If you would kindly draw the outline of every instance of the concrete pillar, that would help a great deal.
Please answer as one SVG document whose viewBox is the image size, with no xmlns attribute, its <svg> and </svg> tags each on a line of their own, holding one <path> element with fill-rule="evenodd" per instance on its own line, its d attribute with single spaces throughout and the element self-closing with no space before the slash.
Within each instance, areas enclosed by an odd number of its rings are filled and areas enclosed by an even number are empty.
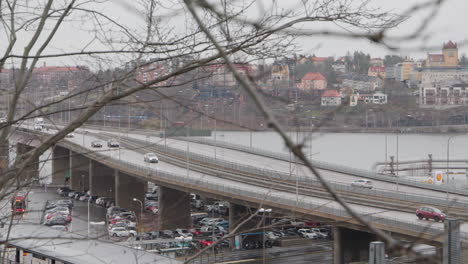
<svg viewBox="0 0 468 264">
<path fill-rule="evenodd" d="M 89 185 L 92 196 L 93 195 L 109 197 L 113 198 L 115 194 L 115 184 L 114 169 L 113 169 L 93 160 L 90 161 Z"/>
<path fill-rule="evenodd" d="M 0 174 L 4 171 L 8 169 L 9 163 L 9 141 L 7 140 L 0 143 Z M 1 133 L 1 128 L 0 131 Z"/>
<path fill-rule="evenodd" d="M 461 258 L 461 254 L 460 231 L 460 219 L 447 218 L 444 223 L 445 232 L 444 236 L 443 253 L 443 264 L 458 264 L 462 263 Z"/>
<path fill-rule="evenodd" d="M 70 184 L 70 188 L 74 190 L 85 191 L 89 190 L 89 172 L 90 160 L 86 157 L 81 154 L 70 151 L 70 178 L 69 182 Z"/>
<path fill-rule="evenodd" d="M 35 160 L 30 162 L 26 168 L 26 169 L 23 174 L 19 176 L 20 181 L 21 180 L 34 180 L 32 179 L 38 180 L 39 174 L 39 157 Z M 17 149 L 16 156 L 17 154 L 17 159 L 21 159 L 23 155 L 30 151 L 34 149 L 34 147 L 19 143 L 17 143 Z"/>
<path fill-rule="evenodd" d="M 358 231 L 340 227 L 335 227 L 333 231 L 334 235 L 334 264 L 342 264 L 352 262 L 367 261 L 369 256 L 369 246 L 370 242 L 377 240 L 376 235 L 362 231 Z"/>
<path fill-rule="evenodd" d="M 188 193 L 165 187 L 160 186 L 158 192 L 159 201 L 158 222 L 159 228 L 160 230 L 182 228 L 191 228 L 191 215 L 190 198 L 190 194 Z"/>
<path fill-rule="evenodd" d="M 248 207 L 236 204 L 230 203 L 229 214 L 229 232 L 231 232 L 241 223 L 254 212 Z M 257 217 L 245 223 L 237 229 L 237 233 L 241 233 L 242 231 L 254 228 L 258 226 L 258 222 L 260 218 Z M 230 238 L 230 248 L 242 248 L 242 240 L 240 236 Z M 260 213 L 258 217 L 263 217 Z"/>
<path fill-rule="evenodd" d="M 138 217 L 138 219 L 141 219 L 141 215 L 142 205 L 144 211 L 145 194 L 145 190 L 146 182 L 135 177 L 130 176 L 119 171 L 115 169 L 115 197 L 116 205 L 134 212 Z M 142 202 L 142 204 L 137 201 L 133 201 L 133 198 L 135 198 Z"/>
<path fill-rule="evenodd" d="M 68 149 L 58 146 L 54 146 L 52 152 L 52 185 L 64 185 L 68 184 L 68 182 L 70 175 L 70 152 Z"/>
</svg>

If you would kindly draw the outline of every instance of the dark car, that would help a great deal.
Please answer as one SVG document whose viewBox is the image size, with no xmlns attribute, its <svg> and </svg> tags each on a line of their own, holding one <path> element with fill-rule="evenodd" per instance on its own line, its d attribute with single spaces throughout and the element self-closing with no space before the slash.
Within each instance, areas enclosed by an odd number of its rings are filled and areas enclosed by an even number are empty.
<svg viewBox="0 0 468 264">
<path fill-rule="evenodd" d="M 107 141 L 107 146 L 110 147 L 119 147 L 119 142 L 115 141 L 117 140 L 111 139 Z"/>
<path fill-rule="evenodd" d="M 61 195 L 65 192 L 67 193 L 71 191 L 69 187 L 61 187 L 57 189 L 57 193 L 62 196 L 63 196 L 65 195 Z"/>
<path fill-rule="evenodd" d="M 76 192 L 73 197 L 75 200 L 79 200 L 80 197 L 86 194 L 83 192 Z"/>
<path fill-rule="evenodd" d="M 443 212 L 436 208 L 428 206 L 420 206 L 416 211 L 416 215 L 421 221 L 424 217 L 427 220 L 432 219 L 437 222 L 440 221 L 444 221 L 447 216 Z"/>
<path fill-rule="evenodd" d="M 162 238 L 174 238 L 175 236 L 174 231 L 170 230 L 165 230 L 161 231 L 161 234 L 160 234 Z"/>
<path fill-rule="evenodd" d="M 92 147 L 97 148 L 102 148 L 103 145 L 101 141 L 99 141 L 95 140 L 97 141 L 92 141 L 91 144 Z"/>
</svg>

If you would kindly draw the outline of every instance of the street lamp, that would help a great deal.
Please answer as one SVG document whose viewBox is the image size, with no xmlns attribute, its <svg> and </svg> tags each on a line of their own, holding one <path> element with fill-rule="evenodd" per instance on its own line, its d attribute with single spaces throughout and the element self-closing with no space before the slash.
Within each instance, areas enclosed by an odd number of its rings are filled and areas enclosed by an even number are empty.
<svg viewBox="0 0 468 264">
<path fill-rule="evenodd" d="M 140 217 L 140 221 L 139 226 L 141 227 L 139 228 L 141 233 L 142 228 L 142 224 L 143 220 L 142 222 L 143 212 L 143 205 L 142 201 L 136 198 L 133 198 L 134 203 L 135 202 L 139 202 L 141 207 Z"/>
<path fill-rule="evenodd" d="M 271 208 L 265 209 L 266 208 L 262 208 L 258 209 L 259 214 L 260 213 L 263 213 L 263 217 L 264 221 L 263 226 L 263 263 L 265 263 L 266 255 L 266 251 L 265 242 L 266 238 L 265 233 L 266 230 L 265 226 L 266 224 L 265 213 L 269 213 L 269 215 L 272 211 L 272 209 Z"/>
<path fill-rule="evenodd" d="M 90 235 L 90 202 L 92 195 L 91 196 L 91 191 L 89 191 L 89 195 L 87 203 L 87 230 L 88 228 L 87 233 L 88 239 Z"/>
</svg>

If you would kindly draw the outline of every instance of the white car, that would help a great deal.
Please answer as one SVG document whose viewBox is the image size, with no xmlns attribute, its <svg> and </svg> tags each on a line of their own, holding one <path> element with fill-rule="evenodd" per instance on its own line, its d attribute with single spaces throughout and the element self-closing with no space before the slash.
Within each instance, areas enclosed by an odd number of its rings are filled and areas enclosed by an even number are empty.
<svg viewBox="0 0 468 264">
<path fill-rule="evenodd" d="M 123 227 L 117 227 L 109 230 L 109 236 L 116 237 L 123 237 L 136 236 L 136 231 L 132 230 L 128 230 L 127 228 Z"/>
<path fill-rule="evenodd" d="M 64 137 L 67 138 L 73 138 L 74 136 L 74 132 L 73 134 L 72 132 L 68 134 Z"/>
<path fill-rule="evenodd" d="M 39 124 L 35 124 L 34 126 L 34 130 L 41 131 L 42 131 L 43 127 L 43 126 Z"/>
<path fill-rule="evenodd" d="M 46 214 L 56 213 L 68 215 L 70 214 L 70 212 L 69 208 L 65 207 L 56 207 L 50 210 L 46 211 Z"/>
<path fill-rule="evenodd" d="M 309 229 L 301 229 L 297 230 L 298 234 L 305 238 L 314 239 L 320 238 L 319 237 L 319 235 L 311 230 Z"/>
<path fill-rule="evenodd" d="M 144 160 L 145 162 L 154 163 L 158 163 L 159 161 L 159 160 L 155 153 L 146 153 L 144 156 Z"/>
<path fill-rule="evenodd" d="M 311 228 L 311 231 L 317 234 L 318 236 L 318 238 L 324 239 L 328 237 L 329 236 L 325 233 L 321 232 L 319 228 Z"/>
<path fill-rule="evenodd" d="M 215 225 L 220 222 L 224 221 L 224 219 L 220 218 L 205 218 L 200 221 L 200 225 Z"/>
<path fill-rule="evenodd" d="M 191 233 L 186 229 L 176 229 L 176 231 L 179 236 L 186 237 L 193 237 L 193 234 Z"/>
<path fill-rule="evenodd" d="M 372 189 L 372 182 L 370 180 L 364 179 L 358 179 L 360 180 L 356 180 L 351 183 L 351 186 L 356 187 L 358 187 Z"/>
<path fill-rule="evenodd" d="M 2 123 L 6 123 L 7 121 L 7 119 L 3 117 L 1 118 L 0 119 L 0 125 Z"/>
</svg>

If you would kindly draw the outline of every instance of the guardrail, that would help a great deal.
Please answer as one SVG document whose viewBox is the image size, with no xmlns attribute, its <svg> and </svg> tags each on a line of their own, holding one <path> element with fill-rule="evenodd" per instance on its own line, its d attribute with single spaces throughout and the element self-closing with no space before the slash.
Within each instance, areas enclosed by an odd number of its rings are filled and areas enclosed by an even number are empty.
<svg viewBox="0 0 468 264">
<path fill-rule="evenodd" d="M 136 173 L 150 180 L 165 180 L 169 182 L 176 182 L 181 185 L 195 189 L 199 188 L 208 189 L 214 192 L 221 193 L 228 197 L 239 196 L 243 196 L 249 199 L 253 199 L 267 203 L 275 204 L 279 204 L 286 208 L 300 208 L 312 212 L 314 211 L 341 218 L 347 218 L 352 219 L 348 213 L 337 204 L 328 203 L 324 204 L 317 203 L 316 199 L 303 196 L 301 197 L 295 195 L 282 192 L 272 192 L 267 188 L 263 188 L 245 185 L 246 186 L 239 186 L 225 180 L 217 181 L 205 176 L 199 177 L 175 174 L 155 169 L 148 166 L 142 166 L 122 160 L 117 160 L 108 156 L 95 152 L 88 152 L 88 149 L 82 147 L 70 142 L 64 142 L 60 144 L 83 154 L 89 157 L 94 158 L 111 167 L 134 174 Z M 364 213 L 360 212 L 361 216 L 366 220 L 372 223 L 397 227 L 412 232 L 429 235 L 435 238 L 443 234 L 445 230 L 427 225 L 421 225 L 421 222 L 413 221 L 405 221 L 395 218 L 380 217 L 372 214 Z M 460 232 L 460 238 L 465 241 L 468 240 L 468 233 L 464 232 Z"/>
<path fill-rule="evenodd" d="M 313 165 L 317 168 L 330 171 L 371 179 L 393 183 L 438 191 L 453 193 L 453 194 L 468 195 L 468 189 L 456 185 L 452 186 L 433 185 L 394 177 L 387 176 L 370 171 L 362 169 L 353 168 L 348 166 L 339 165 L 327 162 L 312 160 Z M 288 154 L 274 152 L 256 148 L 251 148 L 246 146 L 219 141 L 214 142 L 214 140 L 208 139 L 178 137 L 175 139 L 201 144 L 215 146 L 257 155 L 289 162 L 296 163 Z"/>
<path fill-rule="evenodd" d="M 386 199 L 403 200 L 421 204 L 429 204 L 442 207 L 455 207 L 464 209 L 468 209 L 468 202 L 464 202 L 460 201 L 437 198 L 403 192 L 398 192 L 380 189 L 368 189 L 356 187 L 337 182 L 329 181 L 333 189 L 340 191 L 352 192 L 372 196 L 381 197 Z M 188 157 L 189 161 L 192 160 L 199 162 L 211 164 L 231 170 L 239 171 L 250 174 L 264 176 L 266 181 L 270 178 L 281 180 L 291 180 L 303 184 L 308 184 L 316 186 L 322 186 L 320 182 L 310 176 L 289 174 L 269 169 L 246 165 L 207 156 L 191 152 L 189 152 Z M 186 151 L 155 143 L 158 145 L 157 150 L 174 155 L 187 157 L 187 153 Z M 131 141 L 138 142 L 143 145 L 148 145 L 146 141 L 138 139 L 131 139 Z"/>
</svg>

